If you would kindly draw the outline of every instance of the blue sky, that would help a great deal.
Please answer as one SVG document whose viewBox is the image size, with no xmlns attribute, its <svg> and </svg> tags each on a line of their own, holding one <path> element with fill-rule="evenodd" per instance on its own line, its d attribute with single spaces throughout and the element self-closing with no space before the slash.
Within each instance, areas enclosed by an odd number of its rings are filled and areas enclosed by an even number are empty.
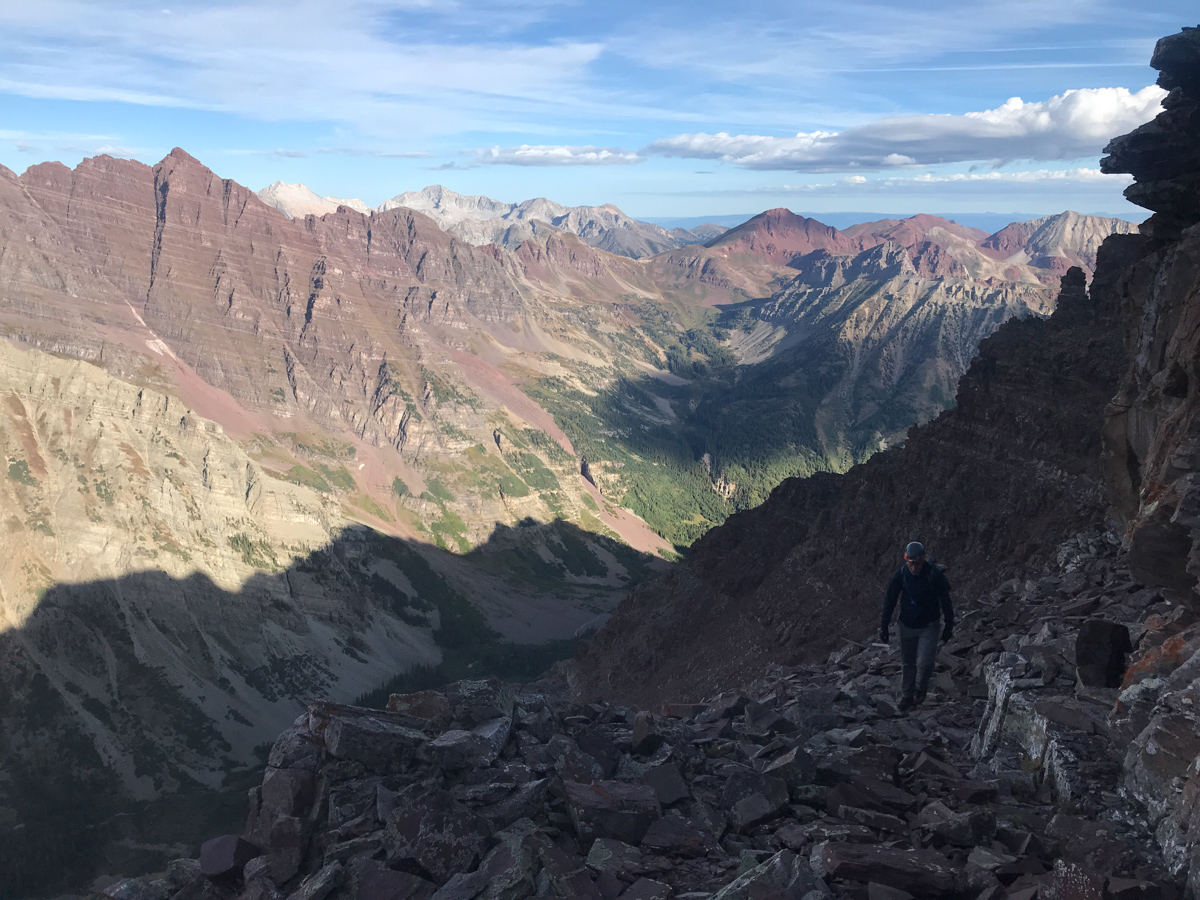
<svg viewBox="0 0 1200 900">
<path fill-rule="evenodd" d="M 276 180 L 305 183 L 322 195 L 360 198 L 370 204 L 433 182 L 511 202 L 542 195 L 570 205 L 611 202 L 640 217 L 745 213 L 780 205 L 811 214 L 826 211 L 1051 213 L 1067 208 L 1145 217 L 1120 196 L 1126 180 L 1097 173 L 1103 143 L 1155 115 L 1161 96 L 1148 63 L 1155 40 L 1199 19 L 1193 3 L 1008 0 L 981 3 L 917 2 L 597 2 L 541 0 L 366 0 L 228 3 L 121 0 L 0 0 L 0 163 L 19 172 L 47 158 L 73 164 L 100 151 L 153 163 L 179 145 L 221 174 L 256 189 Z"/>
</svg>

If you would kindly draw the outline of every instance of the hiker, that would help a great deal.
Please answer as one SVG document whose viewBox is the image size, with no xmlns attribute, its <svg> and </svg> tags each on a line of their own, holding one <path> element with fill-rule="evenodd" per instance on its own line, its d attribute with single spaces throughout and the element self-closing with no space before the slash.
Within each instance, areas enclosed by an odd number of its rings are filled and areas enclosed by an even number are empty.
<svg viewBox="0 0 1200 900">
<path fill-rule="evenodd" d="M 926 560 L 925 547 L 918 541 L 908 543 L 904 552 L 904 563 L 890 580 L 885 597 L 880 634 L 880 641 L 888 644 L 890 622 L 898 600 L 903 595 L 899 617 L 899 631 L 902 666 L 902 696 L 899 709 L 905 711 L 925 701 L 936 655 L 939 633 L 943 641 L 949 641 L 952 635 L 954 619 L 950 596 L 950 586 L 940 566 Z"/>
</svg>

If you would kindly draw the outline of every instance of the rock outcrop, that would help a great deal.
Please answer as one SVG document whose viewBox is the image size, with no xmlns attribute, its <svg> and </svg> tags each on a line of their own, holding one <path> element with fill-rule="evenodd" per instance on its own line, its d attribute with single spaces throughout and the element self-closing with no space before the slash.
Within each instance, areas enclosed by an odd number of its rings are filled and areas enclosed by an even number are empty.
<svg viewBox="0 0 1200 900">
<path fill-rule="evenodd" d="M 1153 210 L 1155 214 L 1147 224 L 1152 234 L 1167 240 L 1179 235 L 1182 230 L 1200 221 L 1200 149 L 1195 138 L 1200 131 L 1200 84 L 1196 74 L 1200 69 L 1200 28 L 1185 28 L 1182 32 L 1158 41 L 1150 65 L 1161 72 L 1157 83 L 1169 92 L 1163 103 L 1164 113 L 1129 134 L 1114 139 L 1105 149 L 1107 155 L 1100 161 L 1103 172 L 1132 174 L 1136 180 L 1125 192 L 1127 198 L 1140 206 Z"/>
<path fill-rule="evenodd" d="M 1105 423 L 1106 479 L 1112 493 L 1114 512 L 1127 527 L 1132 566 L 1142 579 L 1195 595 L 1200 569 L 1200 376 L 1196 370 L 1200 355 L 1200 229 L 1200 86 L 1194 76 L 1200 61 L 1200 28 L 1187 30 L 1158 42 L 1151 65 L 1161 69 L 1159 84 L 1170 91 L 1159 118 L 1110 143 L 1103 165 L 1107 171 L 1132 173 L 1137 181 L 1126 192 L 1130 199 L 1156 211 L 1148 223 L 1152 253 L 1139 268 L 1126 273 L 1119 285 L 1129 366 Z"/>
<path fill-rule="evenodd" d="M 1159 84 L 1170 91 L 1159 118 L 1108 145 L 1104 170 L 1132 173 L 1136 179 L 1125 195 L 1156 212 L 1149 222 L 1150 252 L 1139 266 L 1126 272 L 1118 284 L 1123 307 L 1129 367 L 1105 420 L 1105 465 L 1115 515 L 1124 527 L 1131 573 L 1181 601 L 1168 615 L 1146 621 L 1133 663 L 1126 672 L 1110 719 L 1127 748 L 1124 783 L 1126 791 L 1144 804 L 1172 870 L 1186 879 L 1189 896 L 1200 896 L 1200 826 L 1195 803 L 1200 793 L 1200 723 L 1193 710 L 1200 683 L 1196 619 L 1200 601 L 1200 520 L 1196 512 L 1200 494 L 1200 338 L 1200 77 L 1200 28 L 1189 28 L 1158 42 L 1151 64 L 1160 70 Z"/>
</svg>

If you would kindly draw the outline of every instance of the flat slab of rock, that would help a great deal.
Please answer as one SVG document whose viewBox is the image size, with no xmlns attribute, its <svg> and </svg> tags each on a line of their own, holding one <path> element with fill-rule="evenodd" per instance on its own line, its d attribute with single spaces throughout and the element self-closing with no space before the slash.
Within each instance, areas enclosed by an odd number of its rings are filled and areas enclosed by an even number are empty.
<svg viewBox="0 0 1200 900">
<path fill-rule="evenodd" d="M 370 769 L 378 771 L 392 771 L 401 770 L 411 763 L 419 750 L 427 741 L 427 736 L 422 732 L 397 722 L 387 720 L 387 713 L 379 712 L 374 716 L 341 716 L 333 718 L 324 730 L 324 741 L 327 752 L 334 758 L 358 762 Z"/>
<path fill-rule="evenodd" d="M 828 843 L 821 848 L 819 855 L 819 866 L 826 875 L 846 880 L 864 883 L 876 882 L 920 896 L 951 897 L 958 888 L 957 872 L 948 859 L 934 850 L 909 850 L 854 843 Z"/>
<path fill-rule="evenodd" d="M 756 900 L 761 897 L 802 897 L 811 890 L 823 887 L 813 873 L 807 861 L 787 850 L 781 850 L 764 862 L 741 875 L 712 896 L 710 900 Z"/>
<path fill-rule="evenodd" d="M 676 815 L 667 815 L 652 823 L 641 842 L 642 848 L 652 853 L 669 856 L 686 857 L 698 857 L 706 855 L 715 843 L 713 835 L 698 824 Z"/>
<path fill-rule="evenodd" d="M 348 866 L 350 874 L 347 880 L 353 888 L 355 900 L 424 900 L 432 895 L 435 889 L 435 885 L 410 873 L 392 870 L 377 860 L 361 857 Z"/>
<path fill-rule="evenodd" d="M 430 720 L 442 720 L 449 722 L 453 716 L 453 710 L 449 702 L 441 692 L 433 691 L 423 691 L 407 694 L 390 694 L 386 707 L 390 711 L 403 713 L 415 717 Z"/>
<path fill-rule="evenodd" d="M 669 900 L 673 895 L 673 890 L 669 885 L 646 878 L 640 878 L 635 882 L 620 895 L 621 900 Z"/>
<path fill-rule="evenodd" d="M 638 848 L 618 840 L 606 838 L 598 838 L 593 843 L 587 856 L 586 863 L 588 867 L 599 874 L 608 874 L 627 881 L 636 877 L 644 872 L 644 856 Z"/>
<path fill-rule="evenodd" d="M 512 719 L 505 717 L 500 717 L 484 723 L 469 731 L 456 729 L 447 731 L 428 743 L 425 752 L 431 761 L 443 769 L 453 771 L 468 768 L 484 768 L 492 764 L 498 757 L 508 740 L 512 730 Z"/>
<path fill-rule="evenodd" d="M 567 781 L 563 786 L 570 818 L 580 841 L 584 845 L 597 838 L 607 837 L 633 844 L 640 842 L 653 822 L 661 816 L 661 809 L 653 789 L 643 784 L 632 784 L 615 781 L 598 781 L 590 785 Z"/>
<path fill-rule="evenodd" d="M 689 790 L 677 766 L 672 763 L 667 763 L 662 765 L 652 767 L 647 770 L 643 776 L 643 782 L 652 788 L 660 804 L 666 806 L 684 799 L 690 796 Z"/>
</svg>

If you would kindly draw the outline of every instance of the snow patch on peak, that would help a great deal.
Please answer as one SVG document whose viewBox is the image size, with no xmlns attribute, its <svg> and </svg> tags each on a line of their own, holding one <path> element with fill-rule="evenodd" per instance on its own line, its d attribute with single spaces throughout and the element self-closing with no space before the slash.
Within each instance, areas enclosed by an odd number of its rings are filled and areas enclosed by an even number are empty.
<svg viewBox="0 0 1200 900">
<path fill-rule="evenodd" d="M 266 204 L 278 210 L 291 219 L 300 218 L 309 215 L 322 216 L 326 214 L 336 212 L 339 206 L 344 206 L 368 215 L 372 210 L 360 199 L 346 199 L 335 197 L 318 195 L 304 184 L 287 184 L 278 180 L 257 192 L 257 196 Z"/>
</svg>

